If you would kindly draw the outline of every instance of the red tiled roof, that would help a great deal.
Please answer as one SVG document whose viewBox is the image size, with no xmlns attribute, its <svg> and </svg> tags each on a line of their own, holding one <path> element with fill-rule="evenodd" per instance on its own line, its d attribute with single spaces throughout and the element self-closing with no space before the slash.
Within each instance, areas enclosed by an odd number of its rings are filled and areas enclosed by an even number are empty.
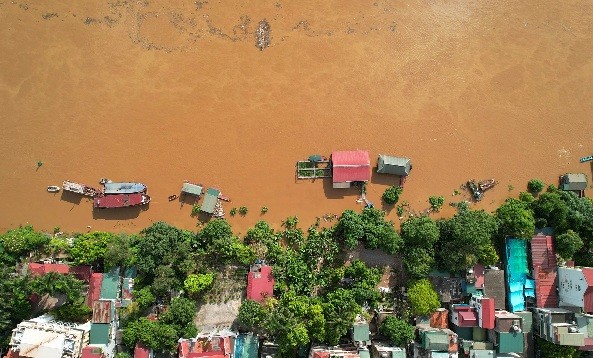
<svg viewBox="0 0 593 358">
<path fill-rule="evenodd" d="M 334 183 L 360 181 L 369 181 L 371 176 L 369 155 L 367 151 L 336 151 L 332 153 L 332 169 L 333 173 L 332 175 Z"/>
<path fill-rule="evenodd" d="M 200 338 L 196 340 L 183 340 L 179 343 L 178 350 L 178 354 L 179 358 L 196 358 L 200 357 L 219 358 L 225 358 L 225 354 L 231 352 L 230 341 L 230 337 L 215 337 L 210 340 L 207 338 Z M 215 340 L 218 340 L 218 348 L 215 348 Z"/>
<path fill-rule="evenodd" d="M 49 264 L 29 263 L 29 270 L 32 275 L 43 275 L 50 272 L 55 272 L 63 274 L 69 274 L 70 270 L 69 266 L 65 264 Z"/>
<path fill-rule="evenodd" d="M 272 267 L 267 265 L 261 266 L 259 272 L 250 271 L 248 274 L 247 285 L 247 298 L 255 301 L 259 302 L 263 301 L 266 297 L 272 297 L 273 295 L 274 279 L 272 275 Z"/>
<path fill-rule="evenodd" d="M 103 274 L 101 273 L 93 273 L 89 281 L 89 286 L 87 296 L 87 304 L 91 309 L 93 306 L 93 302 L 100 298 L 100 294 L 102 282 Z"/>
<path fill-rule="evenodd" d="M 142 343 L 137 343 L 134 350 L 134 358 L 149 358 L 150 356 L 150 349 L 149 349 L 141 344 Z"/>
</svg>

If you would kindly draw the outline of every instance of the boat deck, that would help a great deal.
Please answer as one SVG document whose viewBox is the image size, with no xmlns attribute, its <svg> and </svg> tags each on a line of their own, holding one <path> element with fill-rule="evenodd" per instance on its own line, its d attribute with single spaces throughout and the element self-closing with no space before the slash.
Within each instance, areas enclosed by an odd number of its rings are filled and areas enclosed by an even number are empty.
<svg viewBox="0 0 593 358">
<path fill-rule="evenodd" d="M 133 194 L 119 194 L 99 196 L 95 197 L 93 206 L 96 208 L 118 208 L 135 206 L 148 204 L 150 202 L 150 198 L 148 195 L 137 193 Z"/>
</svg>

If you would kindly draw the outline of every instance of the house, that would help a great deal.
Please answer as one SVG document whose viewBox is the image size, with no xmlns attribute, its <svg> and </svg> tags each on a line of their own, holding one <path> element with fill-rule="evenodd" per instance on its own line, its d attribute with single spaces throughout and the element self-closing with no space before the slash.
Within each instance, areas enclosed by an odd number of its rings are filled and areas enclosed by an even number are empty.
<svg viewBox="0 0 593 358">
<path fill-rule="evenodd" d="M 237 334 L 226 329 L 224 330 L 207 333 L 199 333 L 196 338 L 188 339 L 180 339 L 178 347 L 179 358 L 196 358 L 200 357 L 219 358 L 234 358 L 235 339 L 237 338 Z"/>
<path fill-rule="evenodd" d="M 483 285 L 483 296 L 493 298 L 495 307 L 498 310 L 505 309 L 506 303 L 505 275 L 505 271 L 497 269 L 490 269 L 484 270 Z"/>
<path fill-rule="evenodd" d="M 418 326 L 418 331 L 419 341 L 414 346 L 414 357 L 437 357 L 434 353 L 439 352 L 456 355 L 458 348 L 458 335 L 454 332 L 448 329 L 437 329 Z"/>
<path fill-rule="evenodd" d="M 122 280 L 121 304 L 122 307 L 126 307 L 132 302 L 133 298 L 133 293 L 134 281 L 137 275 L 137 271 L 135 267 L 130 267 L 125 270 L 123 279 Z"/>
<path fill-rule="evenodd" d="M 105 358 L 105 355 L 101 347 L 88 345 L 82 349 L 81 358 Z"/>
<path fill-rule="evenodd" d="M 534 308 L 534 333 L 540 337 L 550 342 L 561 345 L 574 346 L 580 347 L 585 346 L 585 333 L 581 331 L 576 320 L 577 318 L 574 312 L 560 308 Z"/>
<path fill-rule="evenodd" d="M 59 358 L 66 356 L 73 358 L 78 358 L 82 356 L 82 351 L 89 341 L 90 323 L 78 324 L 64 323 L 54 320 L 50 315 L 45 315 L 19 323 L 13 331 L 10 343 L 10 350 L 14 356 L 20 356 L 34 358 Z"/>
<path fill-rule="evenodd" d="M 522 328 L 522 319 L 519 315 L 505 311 L 499 311 L 495 313 L 495 328 L 488 331 L 488 340 L 493 343 L 496 348 L 497 353 L 523 353 L 524 349 L 525 335 Z"/>
<path fill-rule="evenodd" d="M 440 272 L 432 272 L 428 277 L 436 291 L 439 296 L 439 300 L 443 303 L 454 303 L 461 302 L 464 297 L 464 292 L 465 278 L 460 277 L 456 277 L 442 276 Z"/>
<path fill-rule="evenodd" d="M 100 299 L 113 300 L 119 300 L 120 296 L 120 267 L 112 268 L 109 272 L 103 274 L 101 285 L 100 294 Z"/>
<path fill-rule="evenodd" d="M 54 272 L 66 275 L 71 274 L 80 280 L 85 282 L 89 282 L 92 272 L 91 266 L 83 265 L 74 266 L 70 266 L 66 264 L 46 263 L 28 263 L 28 271 L 34 276 L 39 276 L 44 275 L 50 272 Z"/>
<path fill-rule="evenodd" d="M 250 333 L 246 334 L 239 334 L 235 341 L 234 358 L 259 358 L 259 340 L 257 335 Z"/>
<path fill-rule="evenodd" d="M 526 310 L 526 297 L 534 297 L 534 281 L 528 277 L 529 273 L 527 259 L 527 251 L 526 240 L 511 238 L 507 238 L 505 244 L 506 273 L 508 294 L 508 308 L 510 312 Z"/>
<path fill-rule="evenodd" d="M 209 188 L 206 192 L 203 202 L 200 208 L 201 211 L 209 214 L 213 214 L 215 210 L 218 199 L 220 194 L 220 190 L 213 188 Z"/>
<path fill-rule="evenodd" d="M 470 301 L 470 305 L 476 309 L 478 317 L 478 327 L 485 329 L 491 329 L 495 328 L 495 303 L 493 298 L 491 298 L 480 296 L 472 296 Z"/>
<path fill-rule="evenodd" d="M 429 318 L 429 326 L 433 328 L 441 328 L 445 329 L 448 328 L 449 318 L 448 316 L 449 312 L 447 309 L 443 308 L 439 308 L 432 313 Z"/>
<path fill-rule="evenodd" d="M 370 354 L 368 350 L 365 349 L 361 350 L 353 346 L 337 346 L 333 347 L 323 346 L 312 346 L 309 352 L 308 358 L 328 358 L 332 357 L 349 358 L 369 358 Z"/>
<path fill-rule="evenodd" d="M 539 233 L 530 241 L 531 251 L 532 270 L 535 281 L 535 306 L 541 308 L 554 307 L 558 307 L 558 295 L 556 291 L 557 283 L 557 261 L 554 249 L 552 236 L 546 235 Z"/>
<path fill-rule="evenodd" d="M 333 188 L 350 188 L 351 184 L 355 182 L 365 182 L 369 181 L 371 177 L 369 153 L 366 151 L 356 150 L 358 151 L 334 151 L 331 156 L 332 168 Z"/>
<path fill-rule="evenodd" d="M 154 353 L 152 349 L 146 347 L 138 341 L 134 349 L 134 358 L 154 358 Z"/>
<path fill-rule="evenodd" d="M 353 325 L 351 332 L 351 339 L 354 345 L 358 347 L 365 347 L 371 345 L 369 325 L 367 321 L 359 315 L 356 317 L 356 321 Z"/>
<path fill-rule="evenodd" d="M 558 267 L 558 280 L 559 302 L 560 307 L 561 306 L 581 308 L 584 313 L 593 313 L 593 268 L 585 267 L 579 268 Z"/>
<path fill-rule="evenodd" d="M 575 191 L 581 196 L 583 195 L 583 191 L 587 188 L 587 178 L 585 174 L 579 173 L 581 174 L 566 174 L 560 177 L 560 189 L 566 191 Z"/>
<path fill-rule="evenodd" d="M 103 281 L 103 273 L 93 273 L 89 281 L 89 286 L 87 294 L 87 304 L 91 309 L 93 306 L 93 302 L 99 299 L 100 297 L 102 281 Z"/>
<path fill-rule="evenodd" d="M 377 173 L 381 173 L 390 174 L 401 176 L 408 176 L 412 168 L 412 164 L 409 158 L 398 157 L 381 154 L 378 159 Z"/>
<path fill-rule="evenodd" d="M 203 186 L 202 185 L 194 184 L 188 182 L 184 182 L 182 186 L 181 193 L 187 195 L 191 195 L 197 197 L 198 197 L 202 194 L 203 190 Z"/>
<path fill-rule="evenodd" d="M 371 358 L 406 358 L 406 350 L 403 348 L 393 347 L 385 343 L 379 342 L 373 342 L 371 349 Z"/>
<path fill-rule="evenodd" d="M 473 307 L 469 305 L 465 304 L 453 304 L 452 307 L 452 312 L 451 321 L 455 326 L 460 327 L 471 327 L 478 326 L 478 317 L 477 310 Z"/>
<path fill-rule="evenodd" d="M 260 262 L 251 266 L 247 279 L 247 299 L 259 302 L 263 302 L 267 297 L 273 297 L 274 279 L 272 273 L 272 267 L 265 264 L 265 263 Z"/>
</svg>

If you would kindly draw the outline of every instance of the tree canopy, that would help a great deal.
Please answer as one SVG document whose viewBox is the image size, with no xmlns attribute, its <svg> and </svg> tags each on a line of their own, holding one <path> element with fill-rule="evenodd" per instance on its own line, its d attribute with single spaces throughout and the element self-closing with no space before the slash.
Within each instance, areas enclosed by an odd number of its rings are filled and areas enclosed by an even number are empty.
<svg viewBox="0 0 593 358">
<path fill-rule="evenodd" d="M 440 307 L 440 303 L 437 292 L 435 291 L 431 282 L 426 279 L 420 279 L 422 280 L 413 281 L 409 286 L 407 290 L 408 301 L 409 301 L 411 310 L 413 315 L 423 316 L 431 314 L 432 312 Z"/>
<path fill-rule="evenodd" d="M 498 221 L 500 233 L 503 238 L 509 236 L 515 238 L 528 239 L 532 238 L 535 230 L 535 220 L 528 203 L 512 198 L 506 200 L 504 204 L 499 207 L 496 211 L 496 217 Z"/>
<path fill-rule="evenodd" d="M 573 255 L 582 248 L 584 244 L 582 240 L 577 233 L 569 229 L 567 232 L 556 236 L 555 239 L 555 250 L 558 255 L 565 260 L 572 259 Z"/>
<path fill-rule="evenodd" d="M 414 340 L 415 327 L 411 325 L 407 322 L 399 319 L 394 316 L 388 316 L 382 323 L 380 327 L 380 333 L 389 339 L 395 346 L 400 347 L 407 347 L 408 344 Z"/>
</svg>

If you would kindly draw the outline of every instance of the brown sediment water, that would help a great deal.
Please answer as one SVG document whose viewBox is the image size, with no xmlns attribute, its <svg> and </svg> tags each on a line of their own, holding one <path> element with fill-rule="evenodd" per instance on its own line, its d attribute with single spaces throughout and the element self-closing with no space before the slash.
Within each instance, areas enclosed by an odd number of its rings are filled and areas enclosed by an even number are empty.
<svg viewBox="0 0 593 358">
<path fill-rule="evenodd" d="M 233 202 L 224 204 L 227 215 L 232 207 L 247 206 L 249 214 L 228 218 L 237 232 L 243 232 L 262 217 L 277 227 L 286 216 L 296 215 L 306 227 L 323 215 L 360 207 L 356 190 L 335 190 L 327 180 L 295 181 L 295 162 L 312 154 L 328 155 L 334 150 L 367 149 L 375 165 L 378 153 L 411 157 L 414 167 L 401 197 L 417 211 L 427 209 L 429 195 L 444 195 L 448 203 L 468 196 L 451 194 L 468 179 L 496 179 L 499 183 L 474 207 L 492 210 L 508 196 L 517 195 L 534 176 L 554 184 L 564 172 L 583 172 L 592 177 L 591 165 L 578 163 L 579 157 L 593 154 L 593 4 L 588 1 L 493 1 L 253 1 L 23 1 L 0 1 L 0 229 L 4 230 L 28 223 L 48 231 L 57 226 L 68 231 L 104 230 L 133 232 L 160 220 L 193 230 L 198 220 L 190 216 L 191 206 L 167 201 L 167 196 L 178 193 L 184 179 L 221 189 Z M 71 195 L 46 193 L 46 187 L 67 179 L 97 186 L 100 177 L 147 183 L 152 201 L 146 210 L 133 209 L 93 211 L 91 202 Z M 381 192 L 397 179 L 375 174 L 368 188 L 368 198 L 379 205 Z M 270 46 L 261 51 L 256 47 L 255 30 L 264 18 L 270 24 Z M 453 209 L 446 205 L 441 215 L 450 215 Z M 264 216 L 258 212 L 263 205 L 270 209 Z M 394 209 L 387 216 L 397 222 Z"/>
</svg>

